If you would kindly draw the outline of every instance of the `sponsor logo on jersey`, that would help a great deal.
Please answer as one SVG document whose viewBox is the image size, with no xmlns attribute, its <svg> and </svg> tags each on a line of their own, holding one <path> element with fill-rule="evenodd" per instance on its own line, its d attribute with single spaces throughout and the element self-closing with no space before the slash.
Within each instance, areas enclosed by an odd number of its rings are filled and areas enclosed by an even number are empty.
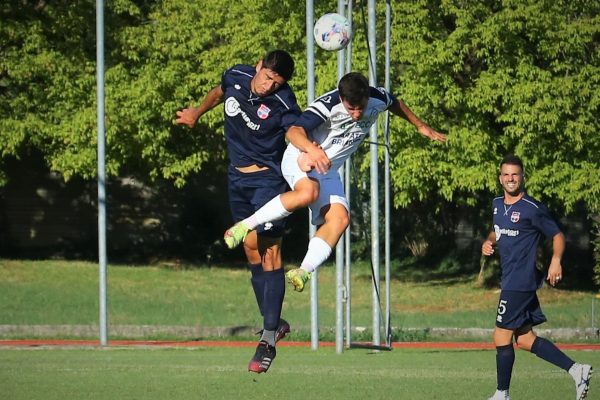
<svg viewBox="0 0 600 400">
<path fill-rule="evenodd" d="M 504 228 L 500 228 L 498 225 L 494 225 L 494 230 L 497 242 L 498 241 L 499 241 L 502 235 L 505 235 L 509 237 L 515 237 L 519 235 L 520 231 L 518 230 Z"/>
<path fill-rule="evenodd" d="M 511 222 L 516 223 L 519 221 L 520 217 L 520 212 L 513 211 L 510 218 Z"/>
<path fill-rule="evenodd" d="M 273 227 L 273 226 L 272 222 L 268 222 L 266 223 L 265 223 L 263 228 L 264 228 L 265 231 L 271 230 Z"/>
<path fill-rule="evenodd" d="M 332 98 L 330 97 L 332 96 L 326 96 L 322 98 L 321 101 L 325 103 L 329 103 L 328 104 L 330 103 Z"/>
<path fill-rule="evenodd" d="M 266 104 L 261 104 L 257 111 L 257 116 L 261 119 L 267 119 L 271 111 L 272 110 L 265 105 Z"/>
<path fill-rule="evenodd" d="M 497 208 L 495 207 L 493 211 L 493 215 L 497 215 Z"/>
<path fill-rule="evenodd" d="M 245 122 L 247 127 L 252 130 L 257 131 L 260 129 L 260 124 L 254 123 L 246 113 L 242 109 L 241 111 L 240 105 L 234 97 L 230 97 L 225 100 L 224 107 L 225 112 L 228 117 L 233 117 L 239 114 Z"/>
</svg>

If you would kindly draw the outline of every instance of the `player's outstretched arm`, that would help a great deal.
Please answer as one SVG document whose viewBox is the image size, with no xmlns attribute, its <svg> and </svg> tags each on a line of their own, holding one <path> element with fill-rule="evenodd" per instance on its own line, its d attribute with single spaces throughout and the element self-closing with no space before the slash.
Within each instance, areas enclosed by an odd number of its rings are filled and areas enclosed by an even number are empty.
<svg viewBox="0 0 600 400">
<path fill-rule="evenodd" d="M 190 107 L 176 112 L 177 118 L 175 122 L 180 125 L 187 125 L 190 129 L 194 127 L 200 117 L 205 113 L 223 102 L 224 93 L 220 85 L 210 90 L 198 107 Z"/>
<path fill-rule="evenodd" d="M 394 103 L 390 106 L 389 111 L 398 116 L 405 119 L 417 128 L 420 134 L 432 140 L 437 141 L 441 141 L 443 142 L 447 140 L 447 135 L 437 132 L 416 116 L 402 100 L 398 99 L 398 103 Z"/>
</svg>

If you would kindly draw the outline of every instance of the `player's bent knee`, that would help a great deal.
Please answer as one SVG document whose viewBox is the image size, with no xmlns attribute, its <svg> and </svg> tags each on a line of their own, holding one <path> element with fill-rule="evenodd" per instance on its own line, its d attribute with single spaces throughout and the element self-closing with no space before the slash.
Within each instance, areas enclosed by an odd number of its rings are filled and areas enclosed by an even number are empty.
<svg viewBox="0 0 600 400">
<path fill-rule="evenodd" d="M 300 191 L 298 191 L 296 197 L 298 204 L 299 207 L 307 207 L 318 199 L 319 194 L 318 190 L 316 190 L 313 188 L 307 188 Z"/>
</svg>

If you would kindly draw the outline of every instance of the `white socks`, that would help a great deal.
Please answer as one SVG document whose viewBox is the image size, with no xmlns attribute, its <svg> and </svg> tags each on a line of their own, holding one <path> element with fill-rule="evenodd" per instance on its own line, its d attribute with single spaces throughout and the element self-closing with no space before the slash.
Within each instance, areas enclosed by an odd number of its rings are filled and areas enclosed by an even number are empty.
<svg viewBox="0 0 600 400">
<path fill-rule="evenodd" d="M 291 212 L 285 209 L 280 199 L 281 195 L 279 195 L 271 200 L 254 213 L 253 215 L 242 221 L 249 229 L 253 229 L 260 225 L 267 223 L 267 222 L 279 220 L 291 215 Z"/>
<path fill-rule="evenodd" d="M 315 236 L 309 241 L 308 248 L 307 252 L 304 259 L 301 264 L 300 268 L 310 273 L 311 273 L 323 263 L 327 260 L 331 253 L 332 249 L 324 240 L 320 238 Z"/>
</svg>

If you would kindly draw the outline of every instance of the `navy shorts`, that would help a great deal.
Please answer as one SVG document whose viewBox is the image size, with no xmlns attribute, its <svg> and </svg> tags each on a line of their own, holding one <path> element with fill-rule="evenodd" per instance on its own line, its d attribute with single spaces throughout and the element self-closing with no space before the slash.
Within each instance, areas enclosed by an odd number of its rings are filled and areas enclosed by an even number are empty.
<svg viewBox="0 0 600 400">
<path fill-rule="evenodd" d="M 496 326 L 500 328 L 512 330 L 517 330 L 522 327 L 539 325 L 547 320 L 541 309 L 537 295 L 535 291 L 522 292 L 518 291 L 502 290 L 499 298 L 496 320 Z"/>
<path fill-rule="evenodd" d="M 279 173 L 270 169 L 249 173 L 242 173 L 230 165 L 228 172 L 229 201 L 231 212 L 234 222 L 238 222 L 252 215 L 260 208 L 273 198 L 289 190 L 287 183 Z M 256 227 L 256 232 L 262 236 L 273 237 L 282 237 L 286 224 L 286 218 L 281 220 L 273 221 Z"/>
</svg>

